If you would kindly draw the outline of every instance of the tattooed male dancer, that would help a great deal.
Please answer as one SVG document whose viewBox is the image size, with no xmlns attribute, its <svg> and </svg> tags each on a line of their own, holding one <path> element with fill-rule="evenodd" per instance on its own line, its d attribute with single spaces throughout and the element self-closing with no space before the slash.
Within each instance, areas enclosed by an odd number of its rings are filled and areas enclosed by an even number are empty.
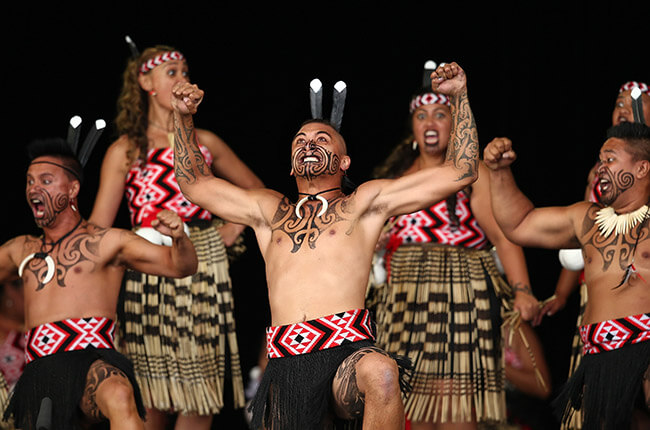
<svg viewBox="0 0 650 430">
<path fill-rule="evenodd" d="M 569 420 L 573 410 L 583 409 L 584 429 L 629 429 L 632 420 L 647 419 L 650 397 L 650 235 L 648 203 L 650 199 L 650 128 L 640 123 L 624 123 L 608 129 L 607 139 L 601 148 L 598 172 L 602 194 L 601 203 L 581 202 L 565 207 L 535 208 L 517 187 L 509 167 L 516 157 L 511 141 L 505 138 L 494 139 L 485 149 L 484 160 L 490 171 L 492 200 L 495 218 L 509 239 L 523 246 L 550 248 L 581 248 L 585 262 L 584 272 L 589 297 L 580 333 L 584 344 L 582 361 L 556 401 L 565 422 Z"/>
<path fill-rule="evenodd" d="M 0 278 L 2 282 L 21 276 L 24 284 L 25 324 L 27 330 L 26 367 L 13 392 L 4 417 L 14 416 L 17 428 L 34 429 L 42 398 L 49 398 L 52 402 L 51 429 L 78 429 L 80 423 L 109 419 L 112 428 L 129 429 L 143 429 L 144 410 L 129 360 L 114 350 L 113 343 L 114 320 L 122 276 L 126 267 L 169 277 L 187 276 L 196 270 L 197 260 L 193 245 L 184 232 L 181 220 L 175 213 L 167 211 L 159 215 L 155 228 L 174 239 L 171 247 L 156 246 L 127 230 L 97 227 L 82 218 L 76 205 L 82 174 L 81 166 L 64 139 L 48 139 L 30 144 L 30 164 L 27 171 L 26 197 L 36 223 L 44 231 L 41 237 L 25 235 L 10 240 L 0 247 Z"/>
<path fill-rule="evenodd" d="M 374 335 L 367 311 L 363 309 L 365 292 L 373 251 L 384 222 L 391 216 L 411 212 L 431 204 L 471 184 L 477 177 L 477 133 L 468 100 L 465 73 L 455 62 L 438 68 L 432 75 L 434 90 L 451 95 L 453 120 L 453 147 L 445 164 L 394 180 L 380 180 L 364 183 L 348 197 L 341 192 L 342 177 L 351 164 L 342 136 L 324 120 L 306 122 L 293 138 L 291 165 L 301 199 L 297 206 L 281 193 L 266 189 L 246 190 L 214 177 L 204 162 L 197 147 L 192 117 L 204 93 L 194 85 L 183 83 L 173 89 L 172 101 L 176 128 L 175 173 L 181 189 L 188 199 L 227 220 L 252 227 L 265 261 L 273 327 L 267 328 L 267 351 L 270 359 L 252 407 L 254 426 L 278 429 L 302 429 L 323 428 L 332 415 L 344 419 L 363 419 L 363 429 L 398 429 L 404 426 L 397 362 L 372 345 Z"/>
</svg>

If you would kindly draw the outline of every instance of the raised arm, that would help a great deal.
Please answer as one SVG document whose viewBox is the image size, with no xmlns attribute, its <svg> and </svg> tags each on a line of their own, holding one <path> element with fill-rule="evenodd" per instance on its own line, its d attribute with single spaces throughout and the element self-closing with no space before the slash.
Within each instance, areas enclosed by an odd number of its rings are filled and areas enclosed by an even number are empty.
<svg viewBox="0 0 650 430">
<path fill-rule="evenodd" d="M 175 136 L 174 141 L 174 166 L 176 179 L 181 190 L 187 199 L 228 221 L 252 226 L 264 221 L 260 208 L 259 194 L 252 190 L 246 190 L 214 176 L 198 148 L 196 131 L 194 127 L 192 115 L 196 112 L 204 94 L 196 85 L 182 82 L 175 85 L 172 91 L 172 105 L 174 113 Z"/>
<path fill-rule="evenodd" d="M 183 277 L 191 275 L 196 272 L 198 261 L 194 246 L 184 231 L 182 220 L 175 212 L 164 210 L 157 214 L 157 218 L 152 221 L 152 226 L 161 233 L 172 238 L 172 247 L 155 245 L 131 232 L 123 229 L 121 236 L 120 262 L 134 270 L 155 275 L 171 277 Z"/>
<path fill-rule="evenodd" d="M 496 138 L 486 146 L 484 153 L 484 161 L 490 172 L 490 192 L 494 217 L 508 239 L 521 246 L 538 247 L 555 249 L 580 247 L 580 244 L 576 236 L 576 229 L 573 221 L 574 211 L 578 211 L 580 203 L 567 207 L 535 208 L 531 201 L 521 192 L 517 186 L 509 166 L 517 158 L 512 146 L 512 142 L 506 138 Z"/>
<path fill-rule="evenodd" d="M 472 187 L 471 200 L 471 208 L 477 219 L 478 223 L 485 232 L 490 242 L 495 246 L 497 254 L 503 266 L 507 280 L 513 291 L 514 297 L 513 310 L 518 311 L 523 319 L 529 321 L 536 317 L 539 309 L 539 303 L 533 294 L 524 252 L 522 248 L 508 240 L 497 224 L 492 213 L 490 194 L 490 179 L 487 167 L 483 163 L 479 163 L 479 177 Z"/>
<path fill-rule="evenodd" d="M 101 227 L 108 228 L 112 226 L 114 222 L 124 195 L 124 185 L 129 166 L 127 155 L 128 145 L 128 141 L 126 136 L 122 136 L 109 147 L 102 162 L 100 174 L 100 181 L 92 212 L 89 218 L 89 221 Z"/>
<path fill-rule="evenodd" d="M 465 72 L 457 63 L 451 63 L 439 67 L 432 74 L 432 90 L 448 95 L 451 100 L 452 130 L 445 163 L 439 167 L 428 168 L 393 180 L 380 181 L 378 198 L 374 201 L 381 207 L 386 207 L 389 216 L 413 212 L 441 200 L 473 183 L 478 176 L 478 137 L 476 125 L 469 103 Z M 375 186 L 371 181 L 368 186 Z"/>
</svg>

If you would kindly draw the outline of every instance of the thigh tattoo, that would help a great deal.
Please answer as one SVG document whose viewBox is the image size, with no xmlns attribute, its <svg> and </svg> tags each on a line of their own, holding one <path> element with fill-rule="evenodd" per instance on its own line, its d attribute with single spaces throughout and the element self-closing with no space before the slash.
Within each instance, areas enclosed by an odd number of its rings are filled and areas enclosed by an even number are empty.
<svg viewBox="0 0 650 430">
<path fill-rule="evenodd" d="M 359 390 L 357 383 L 357 365 L 360 360 L 367 355 L 373 353 L 379 353 L 385 356 L 389 356 L 386 352 L 374 346 L 370 346 L 359 350 L 344 360 L 338 369 L 335 378 L 339 385 L 335 393 L 335 397 L 343 410 L 353 419 L 359 418 L 363 416 L 365 401 L 365 394 Z"/>
<path fill-rule="evenodd" d="M 90 418 L 97 421 L 107 419 L 100 410 L 96 402 L 96 396 L 97 390 L 101 383 L 107 379 L 115 376 L 129 380 L 126 374 L 119 369 L 101 360 L 96 360 L 90 367 L 88 371 L 84 393 L 81 402 L 81 410 Z"/>
</svg>

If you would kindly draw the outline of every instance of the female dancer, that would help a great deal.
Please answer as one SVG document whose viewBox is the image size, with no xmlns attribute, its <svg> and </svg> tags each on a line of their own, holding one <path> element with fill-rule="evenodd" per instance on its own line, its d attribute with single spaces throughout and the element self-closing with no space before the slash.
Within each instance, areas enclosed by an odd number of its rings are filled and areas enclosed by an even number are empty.
<svg viewBox="0 0 650 430">
<path fill-rule="evenodd" d="M 377 345 L 389 352 L 408 356 L 414 361 L 414 373 L 411 381 L 412 391 L 406 398 L 405 410 L 413 430 L 448 428 L 476 429 L 477 421 L 501 421 L 505 419 L 504 375 L 499 338 L 499 321 L 491 321 L 490 308 L 500 306 L 500 299 L 514 293 L 514 307 L 526 321 L 535 316 L 539 304 L 532 294 L 522 249 L 508 241 L 498 227 L 491 213 L 488 176 L 481 162 L 478 179 L 472 186 L 426 209 L 392 220 L 384 258 L 389 280 L 380 291 L 368 292 L 376 303 L 378 331 Z M 376 177 L 397 177 L 410 174 L 429 166 L 443 164 L 453 124 L 448 100 L 444 95 L 433 93 L 426 83 L 422 90 L 413 96 L 410 104 L 411 120 L 411 133 L 376 171 Z M 491 243 L 495 246 L 508 278 L 509 286 L 501 276 L 490 251 Z"/>
<path fill-rule="evenodd" d="M 184 220 L 199 257 L 198 273 L 183 279 L 169 279 L 132 272 L 126 273 L 122 327 L 124 352 L 133 362 L 145 405 L 149 408 L 146 426 L 152 429 L 164 428 L 168 413 L 178 413 L 175 429 L 210 429 L 213 414 L 223 408 L 224 376 L 229 372 L 233 385 L 235 407 L 242 407 L 245 403 L 233 312 L 234 308 L 226 249 L 242 232 L 245 227 L 232 224 L 218 225 L 210 213 L 186 200 L 180 191 L 174 176 L 171 89 L 177 81 L 189 81 L 187 63 L 182 53 L 169 46 L 154 46 L 132 56 L 123 75 L 123 86 L 119 97 L 116 124 L 119 137 L 108 149 L 102 164 L 99 190 L 90 220 L 103 227 L 112 226 L 122 199 L 126 195 L 133 228 L 143 236 L 150 237 L 151 231 L 147 228 L 159 210 L 168 209 L 177 212 Z M 218 175 L 242 187 L 249 188 L 262 187 L 262 182 L 236 155 L 221 138 L 206 130 L 196 130 L 203 156 Z M 151 240 L 160 241 L 165 239 L 158 237 Z"/>
</svg>

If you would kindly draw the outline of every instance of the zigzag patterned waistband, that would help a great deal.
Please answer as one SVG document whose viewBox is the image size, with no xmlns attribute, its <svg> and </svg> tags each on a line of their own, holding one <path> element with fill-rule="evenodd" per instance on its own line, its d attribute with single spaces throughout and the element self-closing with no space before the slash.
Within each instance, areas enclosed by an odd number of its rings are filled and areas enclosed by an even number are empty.
<svg viewBox="0 0 650 430">
<path fill-rule="evenodd" d="M 650 313 L 646 313 L 612 320 L 609 320 L 580 327 L 580 334 L 583 344 L 583 355 L 592 354 L 619 349 L 629 344 L 633 344 L 650 340 Z"/>
<path fill-rule="evenodd" d="M 107 318 L 87 317 L 89 318 L 69 319 L 40 325 L 28 331 L 25 335 L 26 339 L 25 354 L 26 364 L 37 358 L 51 355 L 60 352 L 65 352 L 85 349 L 91 347 L 99 349 L 114 349 L 114 336 L 115 322 Z"/>
<path fill-rule="evenodd" d="M 374 325 L 370 318 L 370 311 L 362 309 L 356 309 L 299 323 L 281 326 L 267 327 L 266 332 L 268 358 L 278 358 L 299 355 L 335 347 L 348 343 L 375 339 L 375 332 Z"/>
</svg>

